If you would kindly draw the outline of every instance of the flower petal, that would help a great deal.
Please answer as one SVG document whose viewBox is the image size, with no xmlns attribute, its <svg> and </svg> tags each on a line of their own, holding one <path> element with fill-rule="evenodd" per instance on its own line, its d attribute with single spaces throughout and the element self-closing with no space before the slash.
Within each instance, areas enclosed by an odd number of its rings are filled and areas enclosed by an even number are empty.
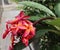
<svg viewBox="0 0 60 50">
<path fill-rule="evenodd" d="M 24 16 L 23 20 L 24 19 L 27 19 L 31 17 L 29 16 Z"/>
<path fill-rule="evenodd" d="M 22 39 L 22 43 L 26 45 L 24 46 L 28 46 L 28 42 L 29 44 L 28 39 L 24 38 L 22 38 Z"/>
<path fill-rule="evenodd" d="M 20 18 L 25 16 L 23 15 L 25 15 L 23 11 L 19 11 L 21 12 L 14 18 Z"/>
<path fill-rule="evenodd" d="M 5 31 L 3 34 L 3 39 L 5 39 L 5 38 L 9 32 L 10 31 L 6 30 Z"/>
<path fill-rule="evenodd" d="M 28 35 L 26 38 L 29 40 L 34 37 L 32 36 L 34 35 Z"/>
<path fill-rule="evenodd" d="M 17 33 L 19 29 L 20 28 L 16 28 L 15 32 L 14 33 L 16 36 L 17 34 Z"/>
<path fill-rule="evenodd" d="M 22 21 L 23 25 L 27 27 L 28 27 L 28 23 L 26 21 Z"/>
<path fill-rule="evenodd" d="M 19 29 L 23 29 L 21 30 L 28 29 L 24 26 L 19 26 Z"/>
<path fill-rule="evenodd" d="M 33 23 L 28 20 L 25 21 L 30 25 L 33 25 Z"/>
<path fill-rule="evenodd" d="M 12 30 L 16 29 L 16 27 L 10 27 L 10 30 Z"/>
<path fill-rule="evenodd" d="M 14 35 L 11 35 L 11 41 L 12 47 L 14 45 L 14 41 L 15 41 Z"/>
<path fill-rule="evenodd" d="M 30 31 L 30 29 L 27 29 L 22 36 L 25 37 L 29 35 Z"/>
<path fill-rule="evenodd" d="M 6 29 L 8 29 L 8 24 L 6 22 Z"/>
<path fill-rule="evenodd" d="M 35 35 L 35 28 L 32 28 L 30 31 L 31 36 L 32 35 Z"/>
<path fill-rule="evenodd" d="M 9 50 L 13 50 L 13 47 L 11 46 L 9 46 Z"/>
<path fill-rule="evenodd" d="M 19 15 L 21 16 L 19 17 L 24 17 L 25 15 L 23 11 L 21 11 Z"/>
<path fill-rule="evenodd" d="M 17 18 L 11 21 L 7 21 L 8 24 L 12 24 L 16 23 L 21 19 Z"/>
<path fill-rule="evenodd" d="M 11 33 L 14 35 L 18 35 L 16 33 L 16 29 L 11 29 Z"/>
<path fill-rule="evenodd" d="M 18 21 L 18 26 L 22 26 L 22 21 L 20 21 L 19 23 Z"/>
</svg>

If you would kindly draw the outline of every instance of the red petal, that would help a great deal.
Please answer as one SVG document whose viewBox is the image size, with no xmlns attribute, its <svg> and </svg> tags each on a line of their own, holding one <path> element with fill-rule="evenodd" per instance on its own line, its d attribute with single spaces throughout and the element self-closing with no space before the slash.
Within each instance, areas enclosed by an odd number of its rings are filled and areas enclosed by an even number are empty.
<svg viewBox="0 0 60 50">
<path fill-rule="evenodd" d="M 26 21 L 22 21 L 23 25 L 28 27 L 28 25 Z"/>
<path fill-rule="evenodd" d="M 28 20 L 25 21 L 30 25 L 34 24 Z"/>
<path fill-rule="evenodd" d="M 17 30 L 19 29 L 12 29 L 11 32 L 13 35 L 17 35 Z"/>
<path fill-rule="evenodd" d="M 13 34 L 17 35 L 17 33 L 19 29 L 20 28 L 16 28 L 15 33 Z"/>
<path fill-rule="evenodd" d="M 15 17 L 18 18 L 24 17 L 24 15 L 25 15 L 23 11 L 19 11 L 21 12 Z"/>
<path fill-rule="evenodd" d="M 13 50 L 13 47 L 11 46 L 9 46 L 9 50 Z"/>
<path fill-rule="evenodd" d="M 24 46 L 28 46 L 28 39 L 24 38 L 22 38 L 22 43 L 26 45 Z"/>
<path fill-rule="evenodd" d="M 22 10 L 17 17 L 16 15 L 16 18 L 25 19 L 27 19 L 31 16 L 25 16 L 25 14 Z"/>
<path fill-rule="evenodd" d="M 25 30 L 23 29 L 28 29 L 24 26 L 19 26 L 19 28 Z"/>
<path fill-rule="evenodd" d="M 8 29 L 8 24 L 6 22 L 6 29 Z"/>
<path fill-rule="evenodd" d="M 7 29 L 3 34 L 3 39 L 6 37 L 9 32 Z"/>
<path fill-rule="evenodd" d="M 32 28 L 30 31 L 31 36 L 32 35 L 35 35 L 35 28 Z"/>
<path fill-rule="evenodd" d="M 9 29 L 13 30 L 17 28 L 16 27 L 12 27 Z"/>
<path fill-rule="evenodd" d="M 24 37 L 28 36 L 30 32 L 30 29 L 28 29 L 24 32 L 23 37 Z"/>
<path fill-rule="evenodd" d="M 34 28 L 30 30 L 30 33 L 26 38 L 30 40 L 32 38 L 35 36 L 35 28 Z"/>
<path fill-rule="evenodd" d="M 12 47 L 14 46 L 14 42 L 15 40 L 14 35 L 11 35 L 11 39 Z"/>
<path fill-rule="evenodd" d="M 8 21 L 7 23 L 9 24 L 13 24 L 16 23 L 21 19 L 17 18 L 12 21 Z"/>
<path fill-rule="evenodd" d="M 34 37 L 32 36 L 34 35 L 28 35 L 26 38 L 29 40 Z"/>
<path fill-rule="evenodd" d="M 18 16 L 15 16 L 15 18 L 20 18 L 20 15 L 16 15 Z"/>
<path fill-rule="evenodd" d="M 25 15 L 23 11 L 21 11 L 19 15 L 21 16 L 19 17 L 24 17 Z"/>
<path fill-rule="evenodd" d="M 27 19 L 31 17 L 29 16 L 24 16 L 23 20 L 24 19 Z"/>
</svg>

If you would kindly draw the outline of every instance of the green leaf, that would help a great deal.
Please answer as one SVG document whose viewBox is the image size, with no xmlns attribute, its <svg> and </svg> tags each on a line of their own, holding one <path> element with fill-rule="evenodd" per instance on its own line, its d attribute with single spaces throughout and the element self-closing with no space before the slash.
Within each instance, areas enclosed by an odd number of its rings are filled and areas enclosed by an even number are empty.
<svg viewBox="0 0 60 50">
<path fill-rule="evenodd" d="M 25 48 L 25 46 L 20 42 L 18 43 L 14 46 L 14 50 L 21 50 Z"/>
<path fill-rule="evenodd" d="M 46 34 L 44 33 L 46 33 L 51 29 L 43 29 L 38 31 L 37 30 L 35 38 L 41 37 L 42 36 Z"/>
<path fill-rule="evenodd" d="M 56 34 L 60 35 L 60 31 L 56 30 L 50 30 L 50 31 L 55 33 Z"/>
<path fill-rule="evenodd" d="M 41 29 L 42 30 L 38 30 L 36 33 L 35 39 L 36 38 L 46 35 L 44 34 L 49 32 L 48 31 L 54 32 L 56 34 L 60 35 L 60 31 L 49 29 Z"/>
<path fill-rule="evenodd" d="M 56 44 L 57 45 L 54 45 L 52 49 L 55 50 L 60 50 L 60 45 Z"/>
<path fill-rule="evenodd" d="M 24 1 L 20 2 L 20 4 L 24 4 L 23 5 L 31 7 L 36 8 L 49 14 L 53 16 L 55 16 L 55 14 L 49 9 L 45 6 L 41 4 L 35 2 L 27 1 Z"/>
<path fill-rule="evenodd" d="M 60 18 L 57 18 L 57 19 L 47 22 L 48 24 L 59 27 L 60 29 Z"/>
<path fill-rule="evenodd" d="M 28 19 L 34 21 L 40 19 L 40 17 L 36 16 L 32 16 Z"/>
<path fill-rule="evenodd" d="M 55 12 L 58 16 L 59 18 L 60 16 L 60 3 L 58 3 L 54 8 Z"/>
<path fill-rule="evenodd" d="M 55 46 L 57 47 L 57 50 L 60 50 L 60 45 Z"/>
</svg>

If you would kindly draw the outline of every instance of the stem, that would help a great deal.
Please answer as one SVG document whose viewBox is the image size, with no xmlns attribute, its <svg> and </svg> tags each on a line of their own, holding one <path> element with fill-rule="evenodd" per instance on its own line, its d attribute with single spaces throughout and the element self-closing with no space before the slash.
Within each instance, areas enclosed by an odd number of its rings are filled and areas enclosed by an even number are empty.
<svg viewBox="0 0 60 50">
<path fill-rule="evenodd" d="M 35 25 L 40 22 L 44 20 L 50 19 L 53 20 L 55 18 L 49 17 L 45 17 L 47 18 L 43 18 L 38 20 L 33 23 L 33 25 Z"/>
<path fill-rule="evenodd" d="M 32 50 L 31 46 L 29 45 L 30 50 Z"/>
</svg>

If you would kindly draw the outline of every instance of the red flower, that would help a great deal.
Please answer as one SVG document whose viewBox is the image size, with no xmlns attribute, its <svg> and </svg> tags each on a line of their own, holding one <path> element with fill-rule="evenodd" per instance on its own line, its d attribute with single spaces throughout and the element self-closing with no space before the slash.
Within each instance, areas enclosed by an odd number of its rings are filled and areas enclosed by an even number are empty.
<svg viewBox="0 0 60 50">
<path fill-rule="evenodd" d="M 9 21 L 6 23 L 12 24 L 16 23 L 21 20 L 24 19 L 28 19 L 29 17 L 30 16 L 25 16 L 24 12 L 22 11 L 17 15 L 19 16 L 16 16 L 14 20 L 10 21 Z"/>
<path fill-rule="evenodd" d="M 35 33 L 35 27 L 33 27 L 33 23 L 26 19 L 30 18 L 28 17 L 30 16 L 25 16 L 24 12 L 22 11 L 21 11 L 18 16 L 16 16 L 14 20 L 10 21 L 8 21 L 6 25 L 6 29 L 3 35 L 3 39 L 4 39 L 10 31 L 11 35 L 11 46 L 9 47 L 10 49 L 11 50 L 13 49 L 15 43 L 13 42 L 16 41 L 15 36 L 19 36 L 17 35 L 21 36 L 21 40 L 24 45 L 25 43 L 25 46 L 28 46 L 29 40 L 34 37 Z"/>
<path fill-rule="evenodd" d="M 28 26 L 26 26 L 26 29 L 23 35 L 23 37 L 27 37 L 29 34 L 34 35 L 35 35 L 35 29 L 32 24 L 28 24 Z"/>
</svg>

